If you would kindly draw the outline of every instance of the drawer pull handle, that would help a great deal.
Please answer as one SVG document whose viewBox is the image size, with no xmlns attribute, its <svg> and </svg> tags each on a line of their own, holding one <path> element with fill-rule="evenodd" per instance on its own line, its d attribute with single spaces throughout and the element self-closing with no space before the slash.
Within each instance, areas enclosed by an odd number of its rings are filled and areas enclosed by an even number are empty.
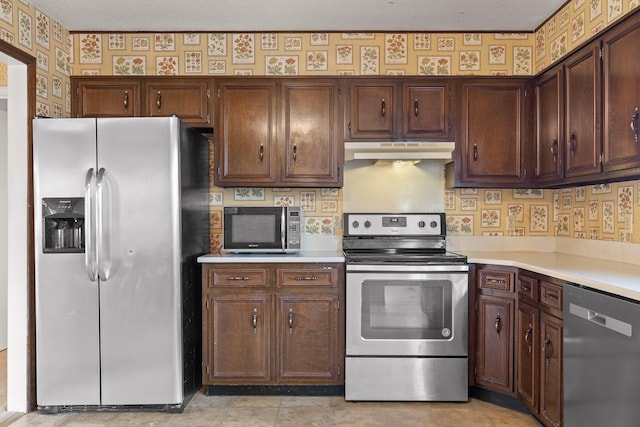
<svg viewBox="0 0 640 427">
<path fill-rule="evenodd" d="M 531 337 L 532 331 L 532 326 L 533 325 L 529 324 L 524 337 L 525 342 L 528 346 L 528 352 L 531 353 L 532 351 Z"/>
<path fill-rule="evenodd" d="M 318 279 L 318 277 L 314 275 L 315 276 L 296 276 L 295 280 L 298 281 L 317 281 Z"/>
<path fill-rule="evenodd" d="M 125 91 L 124 94 L 123 99 L 123 103 L 125 111 L 128 111 L 129 101 L 129 95 L 128 91 Z"/>
<path fill-rule="evenodd" d="M 543 295 L 544 298 L 547 299 L 553 300 L 557 301 L 558 300 L 558 296 L 556 295 L 545 292 Z"/>
<path fill-rule="evenodd" d="M 476 162 L 478 161 L 478 148 L 476 143 L 474 143 L 473 148 L 473 161 Z"/>
<path fill-rule="evenodd" d="M 156 100 L 157 110 L 160 111 L 161 109 L 161 92 L 159 91 L 158 90 Z"/>
<path fill-rule="evenodd" d="M 248 276 L 229 276 L 228 275 L 227 280 L 232 281 L 246 281 L 252 279 Z"/>
<path fill-rule="evenodd" d="M 257 308 L 254 308 L 253 312 L 252 317 L 253 333 L 256 334 L 257 332 L 257 324 L 258 312 Z"/>
<path fill-rule="evenodd" d="M 260 162 L 263 162 L 264 158 L 264 144 L 261 143 L 259 149 L 259 156 Z"/>
<path fill-rule="evenodd" d="M 557 163 L 558 159 L 558 138 L 556 137 L 555 136 L 551 145 L 551 152 L 553 156 L 553 159 L 554 163 Z"/>
<path fill-rule="evenodd" d="M 293 147 L 293 162 L 295 163 L 297 160 L 297 144 L 294 144 Z"/>
<path fill-rule="evenodd" d="M 520 287 L 522 291 L 526 292 L 530 292 L 530 288 L 524 285 L 520 285 L 522 286 Z"/>
<path fill-rule="evenodd" d="M 414 101 L 414 116 L 417 118 L 419 115 L 419 103 L 417 97 Z"/>
<path fill-rule="evenodd" d="M 501 285 L 506 283 L 506 281 L 505 280 L 489 278 L 485 278 L 485 283 L 490 284 L 499 284 Z"/>
<path fill-rule="evenodd" d="M 292 335 L 293 327 L 293 321 L 294 315 L 293 308 L 290 308 L 289 310 L 288 317 L 289 331 L 290 335 Z"/>
<path fill-rule="evenodd" d="M 502 324 L 500 315 L 499 313 L 496 317 L 494 327 L 496 331 L 498 341 L 500 338 L 500 333 L 502 328 Z"/>
<path fill-rule="evenodd" d="M 385 99 L 382 99 L 381 102 L 381 116 L 384 118 L 386 114 L 386 104 Z"/>
</svg>

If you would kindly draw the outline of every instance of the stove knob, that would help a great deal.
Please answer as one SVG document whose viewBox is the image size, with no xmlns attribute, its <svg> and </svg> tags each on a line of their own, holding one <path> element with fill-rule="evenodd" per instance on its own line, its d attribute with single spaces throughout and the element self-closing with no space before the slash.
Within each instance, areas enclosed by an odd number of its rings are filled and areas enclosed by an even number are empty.
<svg viewBox="0 0 640 427">
<path fill-rule="evenodd" d="M 354 228 L 358 228 L 360 224 L 359 223 L 358 221 L 353 221 L 352 223 L 352 227 Z"/>
<path fill-rule="evenodd" d="M 430 226 L 431 228 L 435 228 L 438 227 L 438 223 L 435 221 L 431 221 Z"/>
<path fill-rule="evenodd" d="M 419 221 L 418 226 L 420 228 L 424 228 L 426 225 L 427 224 L 423 221 Z"/>
<path fill-rule="evenodd" d="M 371 222 L 367 220 L 364 224 L 365 228 L 369 228 L 371 226 Z"/>
</svg>

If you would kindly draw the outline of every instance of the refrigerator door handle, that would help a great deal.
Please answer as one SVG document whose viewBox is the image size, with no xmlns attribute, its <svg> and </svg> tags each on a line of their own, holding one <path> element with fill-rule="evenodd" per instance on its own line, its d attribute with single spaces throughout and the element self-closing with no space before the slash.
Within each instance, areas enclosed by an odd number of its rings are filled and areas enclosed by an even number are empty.
<svg viewBox="0 0 640 427">
<path fill-rule="evenodd" d="M 97 175 L 96 182 L 96 238 L 97 244 L 96 244 L 98 276 L 101 281 L 105 281 L 108 280 L 108 274 L 106 267 L 105 241 L 107 236 L 104 233 L 104 180 L 105 170 L 104 168 L 100 168 Z"/>
<path fill-rule="evenodd" d="M 93 205 L 93 189 L 95 178 L 94 168 L 90 168 L 87 172 L 85 182 L 85 267 L 89 279 L 93 282 L 97 281 L 97 263 L 94 240 Z"/>
</svg>

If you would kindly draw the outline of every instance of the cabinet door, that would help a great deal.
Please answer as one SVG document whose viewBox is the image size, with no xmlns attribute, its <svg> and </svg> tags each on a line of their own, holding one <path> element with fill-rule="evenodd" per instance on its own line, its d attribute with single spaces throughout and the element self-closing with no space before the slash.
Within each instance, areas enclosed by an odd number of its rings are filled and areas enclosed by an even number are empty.
<svg viewBox="0 0 640 427">
<path fill-rule="evenodd" d="M 538 409 L 538 404 L 539 370 L 538 372 L 539 360 L 538 349 L 539 341 L 538 337 L 539 311 L 536 307 L 520 302 L 518 309 L 516 332 L 517 369 L 516 376 L 517 392 L 518 398 L 526 404 L 532 412 L 537 413 Z"/>
<path fill-rule="evenodd" d="M 525 83 L 507 82 L 492 83 L 485 81 L 476 83 L 463 83 L 462 87 L 461 154 L 460 152 L 461 168 L 460 180 L 464 183 L 474 183 L 492 187 L 499 186 L 511 186 L 524 183 L 526 179 L 526 171 L 524 166 L 525 152 L 525 130 L 524 126 L 525 92 Z"/>
<path fill-rule="evenodd" d="M 563 168 L 564 144 L 562 143 L 564 135 L 564 70 L 561 66 L 544 74 L 536 80 L 536 158 L 535 181 L 541 183 L 550 183 L 560 181 L 563 177 Z"/>
<path fill-rule="evenodd" d="M 341 367 L 339 332 L 338 297 L 329 295 L 300 295 L 291 294 L 278 296 L 276 318 L 278 362 L 278 383 L 300 383 L 319 384 L 338 383 L 342 382 Z"/>
<path fill-rule="evenodd" d="M 140 115 L 140 98 L 141 88 L 140 83 L 136 80 L 118 79 L 73 80 L 75 88 L 76 102 L 73 103 L 74 110 L 71 116 L 78 117 L 132 117 Z"/>
<path fill-rule="evenodd" d="M 637 53 L 640 45 L 640 24 L 636 20 L 619 26 L 614 33 L 606 35 L 603 45 L 604 60 L 603 65 L 604 103 L 604 122 L 603 159 L 605 171 L 619 170 L 640 166 L 640 137 L 639 133 L 640 83 L 640 58 Z"/>
<path fill-rule="evenodd" d="M 380 139 L 393 140 L 396 135 L 396 122 L 395 112 L 398 87 L 395 82 L 368 81 L 364 82 L 351 83 L 349 91 L 350 101 L 350 116 L 348 126 L 348 131 L 344 138 L 349 140 L 366 139 Z"/>
<path fill-rule="evenodd" d="M 192 126 L 210 126 L 209 102 L 210 96 L 207 79 L 190 79 L 170 78 L 172 79 L 154 80 L 145 83 L 146 105 L 146 115 L 151 117 L 177 115 L 186 123 Z"/>
<path fill-rule="evenodd" d="M 279 163 L 283 168 L 281 181 L 286 184 L 322 186 L 341 186 L 342 176 L 340 172 L 343 155 L 343 148 L 337 132 L 341 127 L 338 122 L 339 114 L 339 88 L 336 81 L 319 82 L 297 81 L 282 83 L 282 129 L 281 138 L 284 147 Z"/>
<path fill-rule="evenodd" d="M 276 154 L 275 150 L 276 124 L 276 82 L 266 81 L 223 81 L 219 83 L 216 106 L 217 116 L 215 139 L 216 152 L 215 157 L 216 166 L 215 181 L 216 185 L 245 185 L 254 186 L 262 184 L 273 184 L 275 180 L 275 170 Z"/>
<path fill-rule="evenodd" d="M 600 49 L 598 43 L 585 48 L 567 61 L 565 67 L 566 97 L 565 158 L 566 162 L 565 174 L 567 178 L 592 174 L 600 172 L 600 124 L 601 120 L 600 99 Z"/>
<path fill-rule="evenodd" d="M 241 384 L 267 383 L 270 378 L 270 312 L 269 295 L 265 293 L 246 294 L 212 293 L 205 302 L 203 338 L 203 384 Z"/>
<path fill-rule="evenodd" d="M 478 305 L 477 311 L 478 315 L 477 323 L 478 331 L 477 337 L 476 383 L 489 389 L 510 394 L 513 394 L 513 331 L 514 299 L 483 295 L 479 295 L 477 299 Z"/>
<path fill-rule="evenodd" d="M 563 382 L 562 359 L 562 345 L 563 333 L 561 320 L 542 311 L 540 318 L 540 415 L 544 420 L 546 425 L 557 426 L 562 425 L 563 415 Z"/>
<path fill-rule="evenodd" d="M 450 132 L 451 128 L 449 114 L 450 87 L 447 82 L 440 82 L 430 81 L 429 85 L 405 82 L 403 86 L 403 138 L 423 138 L 433 140 L 451 140 Z"/>
</svg>

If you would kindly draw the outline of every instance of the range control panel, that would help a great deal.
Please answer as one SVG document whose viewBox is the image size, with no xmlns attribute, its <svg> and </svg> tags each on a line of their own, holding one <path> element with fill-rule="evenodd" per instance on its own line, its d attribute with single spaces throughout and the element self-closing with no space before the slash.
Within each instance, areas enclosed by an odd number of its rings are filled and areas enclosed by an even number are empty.
<svg viewBox="0 0 640 427">
<path fill-rule="evenodd" d="M 390 235 L 407 236 L 436 236 L 445 235 L 446 231 L 445 217 L 445 213 L 431 213 L 391 214 L 363 213 L 345 213 L 343 220 L 344 236 L 386 236 Z"/>
</svg>

